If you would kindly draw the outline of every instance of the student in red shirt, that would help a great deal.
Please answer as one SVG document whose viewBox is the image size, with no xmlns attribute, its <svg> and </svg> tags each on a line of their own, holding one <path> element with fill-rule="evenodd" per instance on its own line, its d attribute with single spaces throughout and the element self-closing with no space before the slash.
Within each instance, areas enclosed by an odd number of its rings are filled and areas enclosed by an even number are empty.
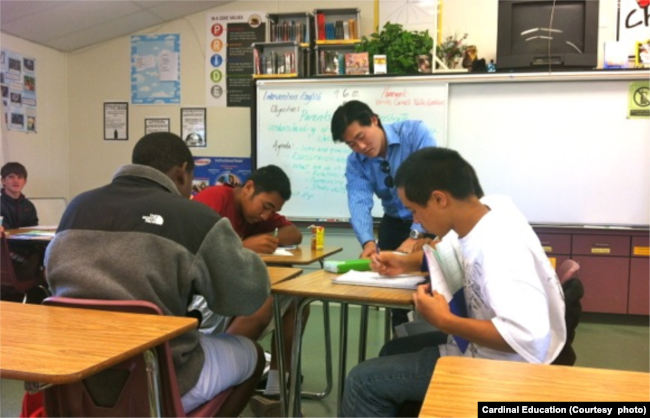
<svg viewBox="0 0 650 418">
<path fill-rule="evenodd" d="M 278 212 L 291 195 L 290 181 L 282 169 L 272 164 L 255 170 L 247 181 L 242 186 L 234 187 L 227 185 L 209 186 L 194 196 L 194 200 L 205 204 L 218 212 L 221 216 L 229 219 L 234 229 L 242 239 L 244 247 L 259 253 L 271 254 L 281 245 L 290 245 L 302 243 L 302 234 L 298 228 Z M 277 227 L 277 237 L 273 236 Z"/>
<path fill-rule="evenodd" d="M 233 187 L 227 184 L 207 187 L 195 196 L 194 200 L 205 204 L 230 220 L 233 228 L 242 240 L 244 247 L 259 253 L 269 254 L 274 252 L 278 246 L 300 244 L 302 240 L 302 234 L 296 226 L 278 212 L 291 195 L 290 180 L 281 168 L 272 165 L 256 169 L 242 186 Z M 241 335 L 256 340 L 263 336 L 272 320 L 272 299 L 270 296 L 266 303 L 252 316 L 244 317 L 236 317 L 229 321 L 226 331 L 232 334 Z M 293 325 L 295 320 L 294 311 L 288 302 L 283 304 L 285 339 L 286 364 L 290 364 Z M 279 402 L 256 396 L 251 402 L 251 407 L 257 416 L 279 416 Z M 275 357 L 273 354 L 264 395 L 275 395 L 279 393 L 279 384 Z M 272 353 L 275 347 L 273 343 Z"/>
</svg>

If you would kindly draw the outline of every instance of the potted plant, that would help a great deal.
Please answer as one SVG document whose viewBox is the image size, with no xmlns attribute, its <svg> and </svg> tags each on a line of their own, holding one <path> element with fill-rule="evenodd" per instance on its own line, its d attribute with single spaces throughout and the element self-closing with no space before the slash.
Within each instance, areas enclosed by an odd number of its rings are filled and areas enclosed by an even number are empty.
<svg viewBox="0 0 650 418">
<path fill-rule="evenodd" d="M 446 66 L 450 69 L 454 69 L 463 56 L 468 46 L 462 43 L 467 39 L 468 35 L 466 32 L 462 37 L 455 35 L 445 37 L 443 41 L 436 46 L 436 56 L 445 63 Z"/>
<path fill-rule="evenodd" d="M 411 74 L 418 73 L 418 56 L 425 55 L 430 55 L 433 47 L 433 39 L 429 34 L 428 30 L 424 31 L 412 31 L 404 30 L 401 24 L 387 22 L 379 33 L 372 33 L 369 37 L 363 36 L 360 43 L 355 46 L 355 52 L 368 52 L 370 63 L 371 61 L 371 71 L 375 72 L 372 57 L 377 54 L 385 54 L 387 59 L 387 69 L 389 74 Z"/>
</svg>

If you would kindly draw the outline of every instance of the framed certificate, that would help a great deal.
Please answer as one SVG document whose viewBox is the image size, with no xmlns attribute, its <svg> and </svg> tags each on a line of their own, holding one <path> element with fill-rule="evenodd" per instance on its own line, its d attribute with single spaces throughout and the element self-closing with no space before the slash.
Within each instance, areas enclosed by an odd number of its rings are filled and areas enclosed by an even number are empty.
<svg viewBox="0 0 650 418">
<path fill-rule="evenodd" d="M 144 118 L 144 128 L 145 135 L 150 133 L 159 132 L 170 132 L 170 118 Z"/>
<path fill-rule="evenodd" d="M 181 137 L 186 143 L 188 147 L 206 147 L 207 142 L 206 133 L 206 108 L 181 108 Z"/>
<path fill-rule="evenodd" d="M 104 140 L 128 140 L 128 102 L 104 102 Z"/>
</svg>

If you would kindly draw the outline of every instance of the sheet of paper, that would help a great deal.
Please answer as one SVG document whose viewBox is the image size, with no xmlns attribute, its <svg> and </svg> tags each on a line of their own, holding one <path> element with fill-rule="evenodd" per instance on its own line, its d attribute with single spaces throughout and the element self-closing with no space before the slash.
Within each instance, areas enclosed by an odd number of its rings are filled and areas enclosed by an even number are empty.
<svg viewBox="0 0 650 418">
<path fill-rule="evenodd" d="M 294 254 L 289 251 L 286 250 L 281 248 L 277 248 L 273 254 L 270 255 L 277 256 L 293 256 Z"/>
<path fill-rule="evenodd" d="M 410 275 L 406 274 L 397 276 L 383 276 L 376 272 L 366 271 L 356 271 L 352 270 L 348 272 L 340 275 L 333 279 L 333 283 L 378 287 L 400 288 L 409 289 L 416 289 L 419 284 L 423 282 L 425 278 L 420 275 Z"/>
</svg>

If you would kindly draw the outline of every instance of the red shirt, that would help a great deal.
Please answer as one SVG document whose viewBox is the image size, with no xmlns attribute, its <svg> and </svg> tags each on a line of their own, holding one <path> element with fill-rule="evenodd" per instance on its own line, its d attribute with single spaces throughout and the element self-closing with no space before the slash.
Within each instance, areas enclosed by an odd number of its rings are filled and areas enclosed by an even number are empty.
<svg viewBox="0 0 650 418">
<path fill-rule="evenodd" d="M 209 186 L 194 196 L 193 200 L 200 202 L 212 208 L 223 217 L 228 218 L 237 234 L 243 239 L 245 239 L 251 236 L 274 231 L 276 227 L 279 228 L 293 224 L 283 216 L 277 213 L 265 221 L 261 221 L 250 225 L 241 215 L 237 210 L 235 202 L 234 191 L 234 187 L 227 185 Z"/>
</svg>

